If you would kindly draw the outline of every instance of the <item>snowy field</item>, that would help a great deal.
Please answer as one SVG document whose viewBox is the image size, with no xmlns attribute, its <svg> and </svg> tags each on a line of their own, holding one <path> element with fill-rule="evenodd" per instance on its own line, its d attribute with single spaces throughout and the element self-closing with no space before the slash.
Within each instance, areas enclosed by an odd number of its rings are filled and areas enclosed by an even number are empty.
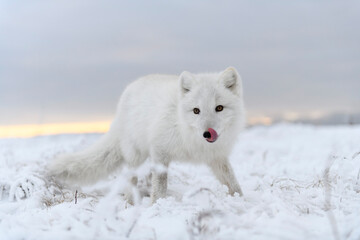
<svg viewBox="0 0 360 240">
<path fill-rule="evenodd" d="M 0 139 L 0 239 L 161 239 L 331 239 L 360 239 L 360 126 L 347 126 L 317 127 L 306 125 L 279 124 L 268 127 L 255 127 L 245 130 L 240 137 L 231 157 L 231 161 L 245 197 L 227 195 L 227 188 L 219 183 L 205 166 L 172 163 L 169 172 L 169 189 L 166 199 L 161 199 L 155 204 L 151 206 L 149 197 L 135 198 L 135 205 L 130 205 L 125 201 L 122 193 L 128 187 L 126 177 L 135 173 L 127 168 L 92 187 L 63 186 L 46 177 L 45 165 L 59 154 L 80 150 L 93 143 L 100 137 L 96 134 L 78 135 L 62 135 L 24 139 Z M 135 172 L 142 176 L 148 172 L 148 164 Z M 139 183 L 140 188 L 146 187 L 146 180 L 144 176 Z M 137 196 L 137 189 L 133 188 L 133 193 Z"/>
</svg>

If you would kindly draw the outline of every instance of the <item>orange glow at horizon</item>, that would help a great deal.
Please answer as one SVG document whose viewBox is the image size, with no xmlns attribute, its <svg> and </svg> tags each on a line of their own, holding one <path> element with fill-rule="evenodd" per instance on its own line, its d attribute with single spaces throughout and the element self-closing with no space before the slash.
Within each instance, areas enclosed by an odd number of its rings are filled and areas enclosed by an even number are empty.
<svg viewBox="0 0 360 240">
<path fill-rule="evenodd" d="M 0 138 L 24 138 L 37 136 L 50 135 L 60 134 L 87 133 L 103 133 L 109 130 L 110 124 L 109 120 L 102 122 L 88 122 L 66 123 L 51 124 L 31 125 L 18 125 L 0 126 Z"/>
<path fill-rule="evenodd" d="M 248 124 L 251 125 L 271 125 L 273 123 L 273 119 L 269 117 L 263 116 L 259 116 L 261 117 L 252 117 L 248 118 Z"/>
<path fill-rule="evenodd" d="M 69 134 L 92 133 L 104 133 L 108 131 L 111 123 L 110 121 L 103 121 L 101 122 L 84 122 L 66 123 L 44 124 L 38 124 L 16 125 L 12 125 L 0 126 L 0 138 L 26 138 L 30 137 L 51 135 L 62 134 Z M 272 124 L 272 119 L 268 117 L 252 117 L 248 119 L 248 125 L 257 125 L 259 124 L 264 125 L 268 125 Z"/>
</svg>

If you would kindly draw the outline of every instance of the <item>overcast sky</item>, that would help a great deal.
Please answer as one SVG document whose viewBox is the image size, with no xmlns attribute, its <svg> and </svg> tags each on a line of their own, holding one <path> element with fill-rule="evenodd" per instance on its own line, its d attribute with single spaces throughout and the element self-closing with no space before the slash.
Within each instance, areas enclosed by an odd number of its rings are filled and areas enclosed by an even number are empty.
<svg viewBox="0 0 360 240">
<path fill-rule="evenodd" d="M 130 1 L 6 1 L 0 0 L 0 125 L 109 120 L 113 116 L 117 101 L 125 85 L 140 76 L 151 73 L 163 73 L 180 74 L 184 69 L 192 72 L 219 71 L 230 65 L 236 67 L 242 76 L 247 107 L 250 116 L 286 117 L 291 116 L 314 116 L 339 112 L 360 112 L 360 1 L 280 1 L 276 0 L 270 1 Z"/>
</svg>

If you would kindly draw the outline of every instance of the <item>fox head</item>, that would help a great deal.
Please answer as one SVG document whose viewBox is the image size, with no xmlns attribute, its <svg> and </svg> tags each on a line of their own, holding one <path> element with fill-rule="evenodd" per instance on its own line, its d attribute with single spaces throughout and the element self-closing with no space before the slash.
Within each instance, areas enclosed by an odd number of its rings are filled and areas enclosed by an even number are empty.
<svg viewBox="0 0 360 240">
<path fill-rule="evenodd" d="M 245 117 L 243 98 L 242 82 L 240 77 L 235 68 L 230 67 L 220 73 L 200 74 L 193 74 L 186 71 L 181 74 L 179 78 L 179 112 L 181 120 L 195 136 L 192 136 L 206 143 L 222 142 L 230 140 L 226 138 L 232 137 L 232 139 L 243 126 Z"/>
</svg>

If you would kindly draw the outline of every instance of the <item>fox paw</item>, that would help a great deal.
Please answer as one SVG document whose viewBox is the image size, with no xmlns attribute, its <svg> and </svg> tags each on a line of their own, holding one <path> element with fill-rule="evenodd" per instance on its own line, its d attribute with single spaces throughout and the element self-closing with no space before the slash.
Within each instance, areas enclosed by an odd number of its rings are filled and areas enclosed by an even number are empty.
<svg viewBox="0 0 360 240">
<path fill-rule="evenodd" d="M 35 176 L 28 176 L 30 177 L 25 177 L 17 179 L 14 183 L 8 186 L 7 186 L 9 198 L 10 201 L 18 201 L 31 197 L 33 193 L 37 190 L 38 190 L 43 186 L 45 185 L 45 182 L 41 179 Z"/>
</svg>

